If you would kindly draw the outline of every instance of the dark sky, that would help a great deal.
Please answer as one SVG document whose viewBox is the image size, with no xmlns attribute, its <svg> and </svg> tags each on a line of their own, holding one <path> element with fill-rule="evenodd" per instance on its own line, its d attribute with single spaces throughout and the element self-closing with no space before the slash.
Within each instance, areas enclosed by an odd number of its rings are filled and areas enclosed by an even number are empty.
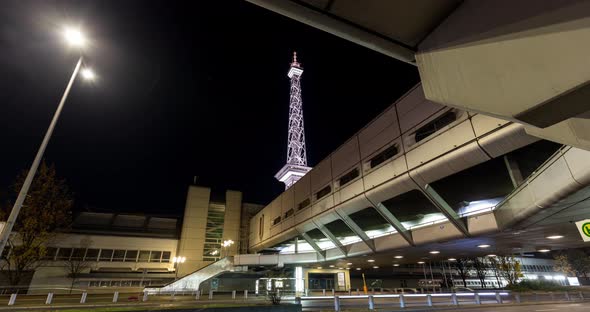
<svg viewBox="0 0 590 312">
<path fill-rule="evenodd" d="M 95 210 L 177 214 L 183 211 L 187 187 L 197 175 L 200 183 L 221 191 L 229 188 L 243 191 L 245 201 L 267 204 L 285 188 L 273 177 L 286 161 L 289 80 L 286 76 L 294 49 L 304 67 L 302 86 L 308 161 L 312 167 L 346 140 L 418 81 L 416 68 L 243 1 L 39 1 L 5 0 L 0 3 L 0 192 L 6 199 L 6 190 L 19 171 L 29 167 L 76 62 L 77 54 L 65 45 L 60 37 L 63 24 L 80 25 L 92 41 L 85 54 L 100 78 L 92 85 L 79 79 L 74 86 L 45 156 L 47 161 L 56 165 L 58 174 L 66 178 L 76 197 L 76 206 Z"/>
</svg>

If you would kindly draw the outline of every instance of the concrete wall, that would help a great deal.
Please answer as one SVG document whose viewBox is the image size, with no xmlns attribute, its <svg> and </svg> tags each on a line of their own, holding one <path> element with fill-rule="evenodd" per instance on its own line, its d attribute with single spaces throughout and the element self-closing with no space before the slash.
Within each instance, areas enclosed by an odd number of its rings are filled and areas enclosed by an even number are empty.
<svg viewBox="0 0 590 312">
<path fill-rule="evenodd" d="M 242 192 L 227 190 L 226 193 L 226 205 L 223 229 L 223 240 L 233 240 L 234 244 L 224 248 L 224 256 L 229 256 L 237 254 L 239 247 L 241 219 L 242 201 Z"/>
<path fill-rule="evenodd" d="M 205 187 L 189 186 L 188 191 L 180 240 L 178 250 L 178 255 L 186 257 L 186 261 L 178 266 L 179 277 L 188 274 L 209 263 L 202 261 L 206 226 L 207 222 L 207 215 L 210 198 L 210 189 Z"/>
</svg>

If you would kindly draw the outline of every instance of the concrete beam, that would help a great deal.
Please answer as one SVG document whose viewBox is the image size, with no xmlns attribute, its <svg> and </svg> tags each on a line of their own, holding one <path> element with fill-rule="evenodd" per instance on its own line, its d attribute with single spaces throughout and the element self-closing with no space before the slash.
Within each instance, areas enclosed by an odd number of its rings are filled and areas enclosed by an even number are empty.
<svg viewBox="0 0 590 312">
<path fill-rule="evenodd" d="M 369 247 L 373 252 L 376 252 L 374 241 L 370 238 L 368 236 L 349 216 L 343 213 L 341 213 L 337 210 L 335 210 L 336 212 L 347 226 Z"/>
<path fill-rule="evenodd" d="M 516 188 L 522 183 L 524 179 L 523 179 L 521 171 L 515 159 L 506 155 L 505 154 L 503 158 L 506 166 L 514 188 Z"/>
<path fill-rule="evenodd" d="M 315 222 L 316 221 L 312 221 L 316 226 L 335 246 L 342 254 L 346 256 L 348 254 L 347 253 L 346 249 L 334 234 L 327 228 L 323 225 Z"/>
<path fill-rule="evenodd" d="M 326 252 L 319 247 L 307 233 L 300 233 L 300 234 L 305 241 L 321 256 L 325 259 L 326 257 Z"/>
<path fill-rule="evenodd" d="M 395 228 L 398 233 L 412 246 L 415 246 L 413 240 L 411 231 L 405 228 L 399 220 L 381 203 L 377 203 L 374 207 L 378 212 L 391 226 Z"/>
<path fill-rule="evenodd" d="M 466 225 L 464 221 L 460 217 L 452 208 L 434 189 L 431 185 L 427 184 L 424 188 L 424 191 L 426 196 L 447 218 L 454 226 L 466 236 L 469 237 L 470 235 Z"/>
<path fill-rule="evenodd" d="M 530 134 L 590 150 L 590 121 L 579 116 L 590 112 L 590 69 L 580 64 L 590 53 L 590 2 L 573 0 L 551 1 L 522 0 L 517 2 L 504 0 L 494 1 L 466 0 L 419 45 L 416 58 L 426 98 L 442 104 L 523 124 L 531 127 Z M 558 129 L 545 130 L 563 122 L 570 125 L 575 117 L 577 130 L 563 126 Z"/>
</svg>

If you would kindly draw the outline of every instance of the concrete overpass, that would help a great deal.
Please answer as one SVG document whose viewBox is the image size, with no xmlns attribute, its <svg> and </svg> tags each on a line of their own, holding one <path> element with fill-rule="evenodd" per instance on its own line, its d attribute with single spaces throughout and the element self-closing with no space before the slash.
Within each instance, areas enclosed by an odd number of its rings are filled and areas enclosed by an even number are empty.
<svg viewBox="0 0 590 312">
<path fill-rule="evenodd" d="M 511 1 L 507 0 L 403 0 L 391 1 L 369 0 L 362 1 L 346 0 L 247 0 L 250 2 L 402 61 L 416 65 L 419 70 L 426 98 L 437 103 L 510 121 L 524 125 L 526 132 L 534 136 L 585 149 L 590 149 L 590 86 L 590 67 L 586 60 L 590 54 L 590 2 L 581 0 L 542 1 L 530 0 Z"/>
</svg>

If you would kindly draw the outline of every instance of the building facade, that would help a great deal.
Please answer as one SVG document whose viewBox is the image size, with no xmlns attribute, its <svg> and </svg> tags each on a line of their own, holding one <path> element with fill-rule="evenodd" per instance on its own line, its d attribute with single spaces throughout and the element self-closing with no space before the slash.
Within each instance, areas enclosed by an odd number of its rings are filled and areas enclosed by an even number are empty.
<svg viewBox="0 0 590 312">
<path fill-rule="evenodd" d="M 111 291 L 115 288 L 125 288 L 125 291 L 139 291 L 145 287 L 163 285 L 205 266 L 224 257 L 236 254 L 241 246 L 247 246 L 247 242 L 243 243 L 244 233 L 248 233 L 249 222 L 242 222 L 242 213 L 247 217 L 257 212 L 262 206 L 242 202 L 242 192 L 229 190 L 218 196 L 213 196 L 210 188 L 189 185 L 184 213 L 180 216 L 162 216 L 139 214 L 92 212 L 83 212 L 76 215 L 71 228 L 68 232 L 60 233 L 51 241 L 47 243 L 47 253 L 41 264 L 22 285 L 29 293 L 46 292 L 48 288 L 55 291 L 86 290 L 92 292 Z"/>
</svg>

